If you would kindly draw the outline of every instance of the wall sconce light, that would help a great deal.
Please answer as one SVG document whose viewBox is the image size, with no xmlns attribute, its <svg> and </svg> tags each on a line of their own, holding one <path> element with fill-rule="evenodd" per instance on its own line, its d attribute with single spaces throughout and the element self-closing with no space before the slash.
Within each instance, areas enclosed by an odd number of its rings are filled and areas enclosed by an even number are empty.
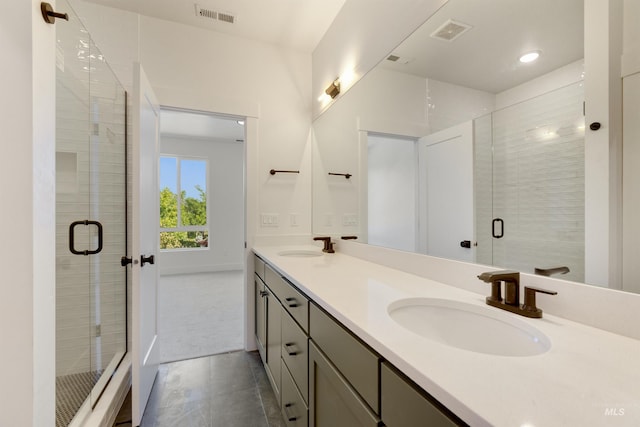
<svg viewBox="0 0 640 427">
<path fill-rule="evenodd" d="M 336 78 L 328 87 L 325 91 L 325 93 L 331 97 L 333 100 L 340 92 L 340 83 L 338 78 Z"/>
</svg>

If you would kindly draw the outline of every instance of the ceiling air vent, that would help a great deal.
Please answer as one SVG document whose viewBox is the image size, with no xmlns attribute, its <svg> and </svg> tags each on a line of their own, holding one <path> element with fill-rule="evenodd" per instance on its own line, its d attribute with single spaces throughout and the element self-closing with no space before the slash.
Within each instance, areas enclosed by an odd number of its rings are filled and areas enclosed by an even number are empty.
<svg viewBox="0 0 640 427">
<path fill-rule="evenodd" d="M 405 64 L 405 65 L 413 61 L 416 58 L 408 57 L 402 57 L 394 54 L 390 54 L 386 59 L 386 60 L 399 64 Z"/>
<path fill-rule="evenodd" d="M 235 20 L 235 16 L 231 14 L 220 12 L 218 14 L 218 20 L 221 21 L 227 22 L 233 24 Z"/>
<path fill-rule="evenodd" d="M 449 42 L 451 42 L 473 27 L 470 25 L 466 24 L 449 19 L 448 21 L 447 21 L 433 32 L 430 36 L 433 38 Z"/>
<path fill-rule="evenodd" d="M 234 14 L 227 12 L 222 12 L 200 7 L 198 4 L 195 4 L 195 8 L 196 16 L 203 18 L 230 23 L 232 24 L 235 23 L 236 17 Z"/>
</svg>

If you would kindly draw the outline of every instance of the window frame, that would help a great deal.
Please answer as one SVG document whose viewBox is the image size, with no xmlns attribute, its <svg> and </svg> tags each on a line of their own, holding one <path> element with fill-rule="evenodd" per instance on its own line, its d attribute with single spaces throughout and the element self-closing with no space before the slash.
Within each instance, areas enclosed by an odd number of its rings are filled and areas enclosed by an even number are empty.
<svg viewBox="0 0 640 427">
<path fill-rule="evenodd" d="M 163 158 L 169 158 L 176 159 L 176 180 L 177 226 L 168 228 L 160 226 L 160 213 L 158 210 L 158 236 L 164 232 L 196 232 L 201 231 L 206 233 L 209 241 L 211 236 L 210 229 L 210 195 L 209 191 L 210 163 L 209 158 L 189 155 L 164 153 L 160 153 L 158 159 L 158 182 L 160 182 L 161 170 L 161 162 Z M 181 174 L 182 167 L 181 164 L 183 160 L 192 160 L 203 161 L 205 164 L 205 196 L 207 201 L 206 208 L 206 225 L 182 225 L 182 201 L 180 196 L 182 189 L 181 183 L 182 179 Z M 201 251 L 210 249 L 210 242 L 204 247 L 163 248 L 160 245 L 160 237 L 159 240 L 159 250 L 164 252 L 179 251 Z M 158 197 L 160 197 L 161 187 L 158 190 Z"/>
</svg>

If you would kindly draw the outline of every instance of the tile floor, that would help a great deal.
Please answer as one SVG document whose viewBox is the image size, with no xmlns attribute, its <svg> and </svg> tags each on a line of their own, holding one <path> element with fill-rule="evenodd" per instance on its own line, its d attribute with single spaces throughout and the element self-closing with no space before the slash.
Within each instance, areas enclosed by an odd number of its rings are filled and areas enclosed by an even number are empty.
<svg viewBox="0 0 640 427">
<path fill-rule="evenodd" d="M 188 359 L 242 349 L 244 345 L 243 271 L 227 271 L 222 272 L 161 276 L 159 281 L 158 298 L 158 327 L 161 362 L 167 362 Z"/>
<path fill-rule="evenodd" d="M 238 351 L 161 365 L 140 427 L 219 427 L 284 427 L 285 424 L 258 353 Z"/>
</svg>

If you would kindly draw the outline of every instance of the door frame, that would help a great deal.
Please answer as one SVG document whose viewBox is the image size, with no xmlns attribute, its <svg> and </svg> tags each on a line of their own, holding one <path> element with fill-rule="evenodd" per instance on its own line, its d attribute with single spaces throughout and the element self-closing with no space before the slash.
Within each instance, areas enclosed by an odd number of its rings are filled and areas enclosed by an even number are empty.
<svg viewBox="0 0 640 427">
<path fill-rule="evenodd" d="M 255 303 L 253 293 L 253 279 L 254 273 L 252 248 L 254 245 L 258 227 L 258 180 L 258 129 L 260 114 L 260 105 L 256 102 L 249 102 L 237 99 L 228 99 L 222 100 L 207 96 L 195 96 L 187 100 L 182 92 L 176 88 L 164 87 L 154 88 L 160 102 L 160 108 L 189 111 L 226 116 L 245 118 L 244 169 L 244 225 L 245 245 L 243 263 L 244 267 L 243 284 L 244 350 L 249 351 L 257 349 L 255 338 L 253 332 L 249 326 L 254 324 L 255 316 Z"/>
</svg>

